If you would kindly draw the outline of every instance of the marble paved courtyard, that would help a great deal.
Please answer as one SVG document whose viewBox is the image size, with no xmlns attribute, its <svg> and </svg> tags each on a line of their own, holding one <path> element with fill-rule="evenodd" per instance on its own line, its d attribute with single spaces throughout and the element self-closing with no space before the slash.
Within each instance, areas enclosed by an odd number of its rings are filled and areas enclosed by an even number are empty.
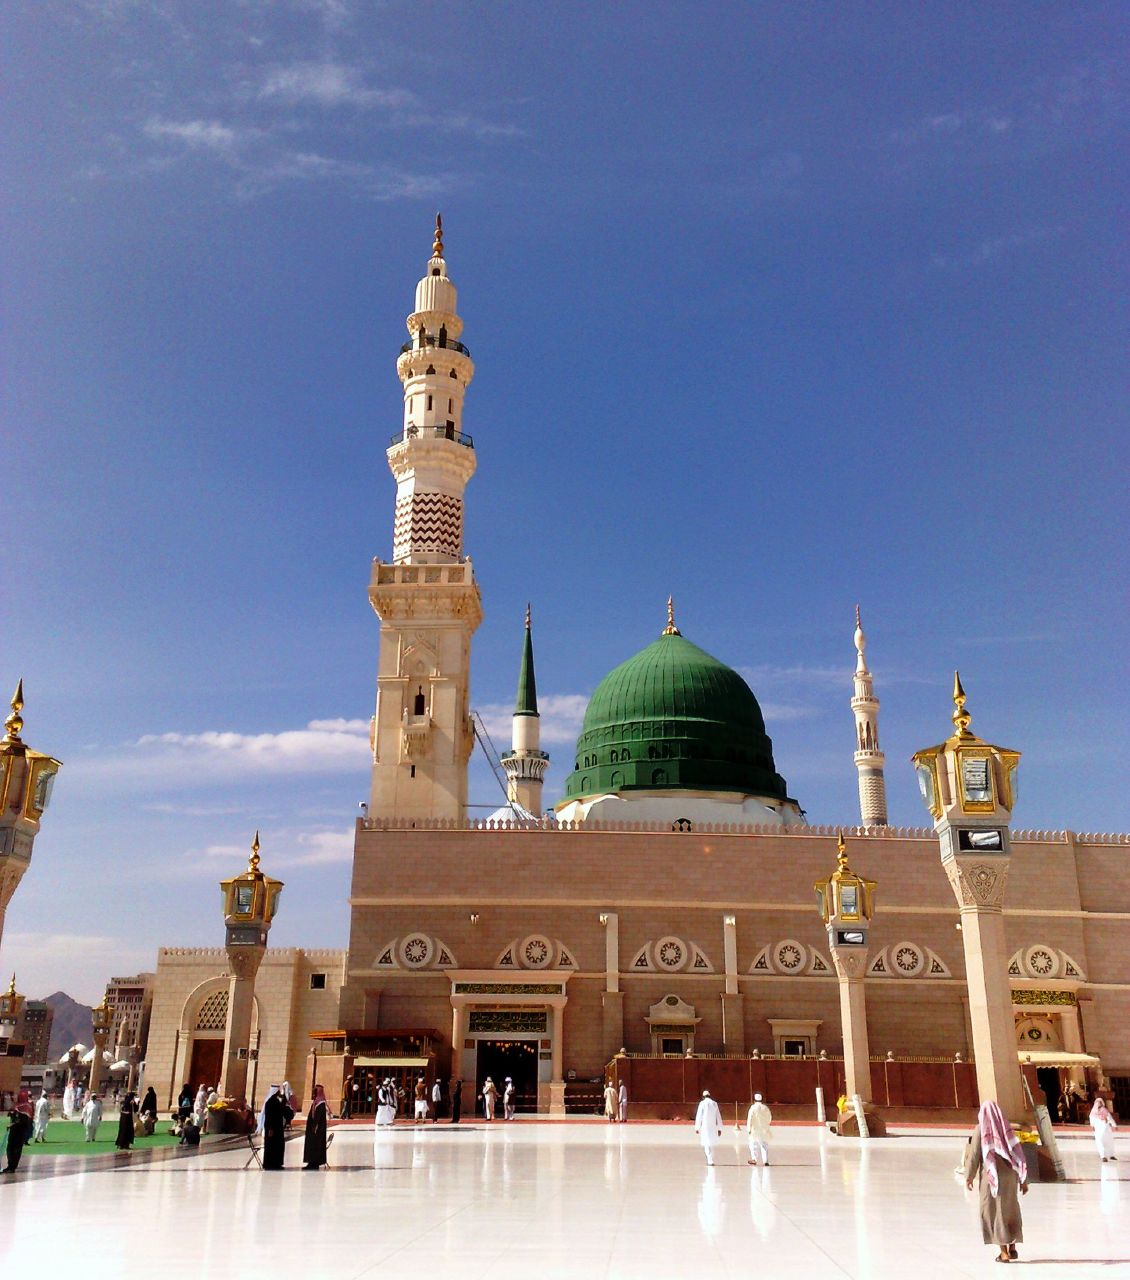
<svg viewBox="0 0 1130 1280">
<path fill-rule="evenodd" d="M 340 1126 L 330 1152 L 332 1168 L 317 1174 L 300 1169 L 301 1140 L 288 1144 L 286 1171 L 267 1174 L 245 1169 L 246 1151 L 208 1151 L 160 1162 L 81 1171 L 70 1161 L 51 1177 L 30 1171 L 0 1183 L 0 1256 L 9 1275 L 176 1279 L 182 1277 L 289 1278 L 420 1276 L 538 1280 L 561 1277 L 663 1280 L 750 1277 L 949 1279 L 995 1272 L 992 1249 L 981 1244 L 975 1197 L 954 1178 L 964 1136 L 917 1131 L 866 1144 L 833 1137 L 814 1127 L 777 1126 L 768 1170 L 751 1169 L 731 1128 L 709 1171 L 688 1124 L 542 1123 L 518 1120 L 512 1124 L 398 1127 L 374 1146 L 372 1129 Z M 1020 1260 L 1028 1277 L 1130 1277 L 1130 1141 L 1118 1140 L 1120 1163 L 1101 1165 L 1088 1135 L 1062 1141 L 1069 1184 L 1035 1185 L 1023 1203 L 1026 1233 Z"/>
</svg>

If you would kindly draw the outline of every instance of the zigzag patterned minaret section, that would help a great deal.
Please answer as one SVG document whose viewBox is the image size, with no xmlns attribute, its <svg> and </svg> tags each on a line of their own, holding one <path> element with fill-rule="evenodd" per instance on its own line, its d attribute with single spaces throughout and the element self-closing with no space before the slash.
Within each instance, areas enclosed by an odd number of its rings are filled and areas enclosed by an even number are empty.
<svg viewBox="0 0 1130 1280">
<path fill-rule="evenodd" d="M 464 818 L 467 798 L 467 763 L 473 743 L 469 699 L 470 642 L 482 618 L 481 600 L 470 560 L 463 557 L 463 494 L 476 465 L 472 438 L 462 432 L 464 397 L 475 368 L 461 338 L 463 323 L 457 312 L 457 290 L 447 274 L 439 215 L 427 271 L 416 287 L 415 309 L 406 320 L 409 337 L 396 360 L 404 398 L 403 426 L 387 448 L 388 463 L 397 484 L 391 563 L 374 560 L 369 597 L 381 621 L 377 705 L 372 727 L 373 771 L 370 811 L 374 817 Z"/>
<path fill-rule="evenodd" d="M 854 758 L 858 776 L 861 822 L 864 827 L 888 825 L 885 783 L 885 757 L 879 746 L 878 723 L 879 702 L 874 693 L 872 676 L 867 666 L 865 655 L 866 640 L 861 625 L 859 607 L 857 606 L 854 639 L 857 655 L 854 677 L 854 693 L 851 704 L 856 723 L 856 747 Z"/>
</svg>

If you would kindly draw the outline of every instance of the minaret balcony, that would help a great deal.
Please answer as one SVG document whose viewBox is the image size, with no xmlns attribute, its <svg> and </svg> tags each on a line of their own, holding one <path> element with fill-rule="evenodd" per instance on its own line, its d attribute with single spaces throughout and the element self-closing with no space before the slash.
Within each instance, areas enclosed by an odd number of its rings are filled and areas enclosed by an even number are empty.
<svg viewBox="0 0 1130 1280">
<path fill-rule="evenodd" d="M 474 448 L 473 438 L 468 434 L 461 432 L 452 425 L 441 424 L 420 426 L 410 423 L 403 431 L 392 436 L 389 443 L 390 448 L 415 439 L 445 439 L 470 449 Z"/>
<path fill-rule="evenodd" d="M 470 352 L 466 345 L 456 340 L 436 335 L 428 334 L 423 336 L 423 341 L 410 341 L 402 345 L 399 354 L 403 355 L 411 351 L 438 348 L 453 350 L 463 355 L 470 357 Z"/>
</svg>

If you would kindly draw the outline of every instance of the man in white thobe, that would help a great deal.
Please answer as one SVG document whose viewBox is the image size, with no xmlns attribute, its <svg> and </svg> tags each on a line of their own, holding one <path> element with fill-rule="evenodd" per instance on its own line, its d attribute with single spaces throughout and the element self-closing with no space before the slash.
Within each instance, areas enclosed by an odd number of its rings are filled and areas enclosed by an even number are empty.
<svg viewBox="0 0 1130 1280">
<path fill-rule="evenodd" d="M 628 1118 L 628 1092 L 626 1082 L 621 1081 L 619 1085 L 618 1096 L 619 1122 L 626 1123 Z"/>
<path fill-rule="evenodd" d="M 98 1128 L 102 1119 L 102 1107 L 101 1100 L 95 1096 L 89 1096 L 84 1106 L 81 1114 L 81 1118 L 87 1143 L 96 1141 Z"/>
<path fill-rule="evenodd" d="M 771 1111 L 764 1102 L 761 1093 L 756 1093 L 747 1115 L 747 1134 L 750 1157 L 748 1161 L 750 1165 L 757 1163 L 768 1165 L 768 1143 L 772 1118 Z"/>
<path fill-rule="evenodd" d="M 68 1082 L 63 1092 L 62 1108 L 64 1120 L 72 1120 L 75 1109 L 75 1088 L 73 1083 Z"/>
<path fill-rule="evenodd" d="M 39 1099 L 35 1102 L 34 1113 L 33 1142 L 44 1142 L 50 1113 L 50 1105 L 45 1092 L 41 1092 Z"/>
<path fill-rule="evenodd" d="M 710 1095 L 705 1089 L 697 1109 L 695 1121 L 695 1130 L 698 1135 L 705 1154 L 707 1165 L 714 1166 L 714 1148 L 722 1138 L 722 1118 L 717 1104 Z"/>
</svg>

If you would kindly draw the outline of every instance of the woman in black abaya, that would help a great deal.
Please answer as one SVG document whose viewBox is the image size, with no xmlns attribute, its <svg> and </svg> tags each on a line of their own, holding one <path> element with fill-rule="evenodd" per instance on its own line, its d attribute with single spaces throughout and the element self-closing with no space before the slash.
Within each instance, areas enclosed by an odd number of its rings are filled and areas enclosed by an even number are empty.
<svg viewBox="0 0 1130 1280">
<path fill-rule="evenodd" d="M 118 1131 L 115 1146 L 123 1151 L 131 1148 L 134 1142 L 135 1134 L 135 1116 L 137 1105 L 134 1094 L 129 1091 L 121 1103 Z"/>
<path fill-rule="evenodd" d="M 263 1141 L 262 1160 L 264 1170 L 281 1170 L 284 1165 L 285 1137 L 286 1128 L 295 1113 L 284 1100 L 278 1086 L 273 1086 L 264 1104 L 262 1112 L 262 1123 Z"/>
</svg>

